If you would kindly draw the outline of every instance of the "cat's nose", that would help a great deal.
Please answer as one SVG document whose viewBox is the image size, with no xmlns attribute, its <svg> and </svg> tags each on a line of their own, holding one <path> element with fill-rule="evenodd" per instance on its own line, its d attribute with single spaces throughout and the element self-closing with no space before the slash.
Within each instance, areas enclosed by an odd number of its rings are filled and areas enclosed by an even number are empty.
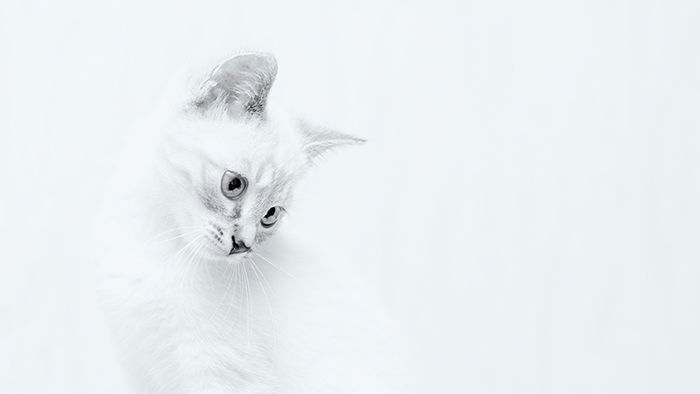
<svg viewBox="0 0 700 394">
<path fill-rule="evenodd" d="M 250 246 L 246 245 L 244 241 L 241 239 L 236 239 L 235 235 L 232 235 L 231 240 L 232 238 L 232 247 L 229 253 L 229 255 L 248 252 L 251 248 Z"/>
</svg>

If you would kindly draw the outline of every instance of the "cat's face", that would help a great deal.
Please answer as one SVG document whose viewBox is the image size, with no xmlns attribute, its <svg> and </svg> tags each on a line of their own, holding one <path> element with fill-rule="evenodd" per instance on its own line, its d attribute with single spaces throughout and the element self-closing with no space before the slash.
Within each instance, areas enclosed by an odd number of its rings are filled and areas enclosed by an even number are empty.
<svg viewBox="0 0 700 394">
<path fill-rule="evenodd" d="M 202 85 L 202 89 L 176 121 L 169 126 L 172 137 L 164 147 L 165 165 L 163 170 L 168 176 L 170 214 L 180 232 L 182 241 L 198 254 L 234 261 L 240 260 L 277 231 L 287 213 L 295 184 L 316 156 L 335 146 L 361 142 L 359 139 L 325 129 L 312 127 L 308 124 L 294 119 L 271 115 L 266 108 L 266 99 L 276 71 L 275 59 L 266 55 L 241 55 L 228 60 L 216 68 Z"/>
<path fill-rule="evenodd" d="M 172 177 L 171 181 L 172 216 L 178 227 L 183 229 L 183 239 L 198 247 L 202 254 L 225 257 L 234 260 L 245 255 L 276 232 L 289 208 L 294 186 L 307 166 L 306 157 L 298 139 L 293 138 L 296 131 L 268 121 L 233 122 L 225 120 L 214 120 L 194 117 L 178 123 L 177 137 L 169 141 L 170 147 L 165 152 L 170 158 L 165 169 Z"/>
</svg>

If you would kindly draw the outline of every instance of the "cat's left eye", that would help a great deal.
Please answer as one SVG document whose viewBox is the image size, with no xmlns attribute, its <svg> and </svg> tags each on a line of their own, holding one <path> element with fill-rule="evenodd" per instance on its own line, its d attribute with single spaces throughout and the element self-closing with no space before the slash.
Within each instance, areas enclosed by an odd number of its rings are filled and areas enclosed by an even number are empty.
<svg viewBox="0 0 700 394">
<path fill-rule="evenodd" d="M 245 191 L 247 187 L 247 182 L 246 178 L 234 172 L 228 170 L 222 175 L 221 186 L 221 190 L 225 197 L 231 199 L 235 199 L 241 196 Z"/>
<path fill-rule="evenodd" d="M 261 220 L 262 227 L 270 227 L 274 225 L 278 220 L 281 214 L 282 208 L 278 206 L 268 208 L 268 210 L 265 215 Z"/>
</svg>

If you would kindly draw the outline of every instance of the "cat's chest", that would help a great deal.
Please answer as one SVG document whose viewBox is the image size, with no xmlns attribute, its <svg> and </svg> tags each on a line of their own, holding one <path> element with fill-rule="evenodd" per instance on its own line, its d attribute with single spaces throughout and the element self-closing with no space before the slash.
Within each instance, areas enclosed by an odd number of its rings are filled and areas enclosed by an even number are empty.
<svg viewBox="0 0 700 394">
<path fill-rule="evenodd" d="M 200 376 L 216 376 L 216 381 L 221 380 L 218 384 L 240 387 L 257 384 L 259 378 L 271 379 L 273 367 L 273 342 L 267 330 L 256 317 L 257 313 L 252 304 L 247 304 L 247 293 L 231 287 L 227 292 L 202 292 L 201 288 L 166 286 L 141 279 L 125 281 L 117 301 L 118 308 L 112 311 L 112 320 L 124 349 L 128 349 L 125 355 L 128 359 L 144 366 L 134 373 L 141 376 L 144 368 L 166 380 L 183 381 L 182 371 L 187 371 L 188 384 L 196 384 Z"/>
<path fill-rule="evenodd" d="M 245 344 L 245 341 L 261 341 L 264 337 L 259 314 L 259 308 L 253 294 L 247 292 L 245 287 L 232 286 L 222 289 L 211 289 L 203 285 L 171 284 L 167 286 L 143 280 L 133 284 L 131 288 L 126 290 L 132 293 L 121 307 L 135 319 L 144 325 L 144 329 L 148 329 L 163 336 L 178 337 L 184 342 L 208 344 L 215 343 L 221 346 L 232 347 Z"/>
</svg>

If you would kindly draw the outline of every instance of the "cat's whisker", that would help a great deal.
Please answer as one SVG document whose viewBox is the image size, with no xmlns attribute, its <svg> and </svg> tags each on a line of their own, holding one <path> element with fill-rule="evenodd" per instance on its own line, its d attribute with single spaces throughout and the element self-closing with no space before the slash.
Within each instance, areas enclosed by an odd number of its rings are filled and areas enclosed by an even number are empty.
<svg viewBox="0 0 700 394">
<path fill-rule="evenodd" d="M 292 279 L 296 279 L 296 277 L 288 272 L 279 267 L 271 262 L 266 258 L 258 252 L 253 252 L 253 254 L 260 258 L 265 262 L 277 270 L 287 275 Z"/>
<path fill-rule="evenodd" d="M 275 291 L 265 275 L 265 271 L 257 263 L 252 257 L 258 257 L 256 256 L 251 255 L 251 262 L 254 269 L 256 269 L 260 276 L 260 277 L 266 286 L 271 295 L 275 295 Z"/>
<path fill-rule="evenodd" d="M 201 243 L 196 246 L 186 264 L 186 268 L 188 273 L 186 277 L 185 276 L 186 284 L 191 287 L 196 278 L 196 273 L 199 267 L 199 264 L 201 260 L 200 254 L 202 250 L 206 247 L 206 243 Z"/>
<path fill-rule="evenodd" d="M 203 229 L 202 226 L 196 225 L 193 225 L 189 226 L 180 226 L 168 229 L 163 231 L 148 238 L 145 242 L 150 242 L 155 241 L 159 238 L 168 234 L 179 231 L 188 231 L 192 230 Z"/>
<path fill-rule="evenodd" d="M 204 268 L 207 274 L 207 277 L 211 277 L 211 275 L 210 266 L 207 264 L 206 263 Z M 205 247 L 201 248 L 204 249 L 204 248 Z"/>
<path fill-rule="evenodd" d="M 226 286 L 224 292 L 224 300 L 231 290 L 231 286 L 233 282 L 235 272 L 229 272 L 233 270 L 232 264 L 227 264 L 225 274 L 228 278 Z M 228 317 L 230 310 L 235 299 L 235 288 L 231 295 L 226 303 L 226 308 L 224 313 L 224 317 Z"/>
<path fill-rule="evenodd" d="M 201 244 L 196 244 L 186 253 L 183 256 L 182 260 L 180 261 L 182 268 L 181 283 L 181 287 L 184 288 L 190 286 L 192 279 L 192 273 L 194 269 L 192 262 L 195 255 L 197 249 L 201 247 Z"/>
<path fill-rule="evenodd" d="M 252 270 L 255 275 L 257 279 L 258 284 L 263 294 L 273 325 L 273 332 L 276 331 L 276 320 L 269 297 L 265 288 L 265 283 L 266 283 L 272 292 L 272 288 L 265 278 L 263 273 L 254 261 L 250 258 L 251 266 Z"/>
<path fill-rule="evenodd" d="M 244 299 L 243 292 L 243 283 L 242 272 L 240 264 L 236 264 L 235 279 L 236 277 L 236 285 L 235 294 L 237 294 L 237 301 L 236 301 L 238 309 L 238 314 L 242 314 L 243 309 L 244 305 L 243 303 Z"/>
<path fill-rule="evenodd" d="M 202 243 L 197 253 L 197 258 L 195 264 L 195 269 L 199 269 L 198 268 L 206 255 L 207 244 L 206 243 Z"/>
<path fill-rule="evenodd" d="M 146 242 L 153 243 L 163 243 L 168 242 L 174 240 L 192 235 L 202 231 L 201 227 L 193 230 L 185 232 L 169 238 L 160 240 L 158 239 L 154 239 L 150 241 Z"/>
<path fill-rule="evenodd" d="M 172 256 L 166 260 L 176 266 L 181 266 L 183 259 L 187 257 L 191 252 L 190 248 L 198 241 L 206 235 L 200 234 L 191 240 L 180 249 Z M 189 273 L 186 266 L 185 269 L 181 271 L 180 280 L 177 281 L 182 285 L 188 273 Z"/>
<path fill-rule="evenodd" d="M 204 255 L 204 251 L 206 248 L 206 244 L 202 243 L 196 253 L 196 255 L 193 260 L 193 269 L 197 272 L 203 260 Z M 208 269 L 209 266 L 208 266 L 205 261 L 205 265 Z"/>
<path fill-rule="evenodd" d="M 175 258 L 181 254 L 195 242 L 199 240 L 200 238 L 204 236 L 204 233 L 200 235 L 195 237 L 186 244 L 171 256 L 170 258 L 166 259 L 166 261 L 171 261 Z"/>
<path fill-rule="evenodd" d="M 251 334 L 251 326 L 252 304 L 252 297 L 249 279 L 246 267 L 245 266 L 245 259 L 240 264 L 242 268 L 244 275 L 244 279 L 246 295 L 246 316 L 247 314 L 246 325 L 247 339 L 250 340 Z"/>
<path fill-rule="evenodd" d="M 235 284 L 231 290 L 231 295 L 230 300 L 224 315 L 225 318 L 228 318 L 235 303 L 236 312 L 239 314 L 242 314 L 243 308 L 243 291 L 242 278 L 240 264 L 234 264 L 233 271 L 231 277 L 231 281 Z M 241 320 L 237 318 L 238 324 L 240 324 Z M 236 326 L 240 329 L 240 325 Z"/>
<path fill-rule="evenodd" d="M 192 267 L 194 260 L 198 257 L 198 252 L 202 247 L 203 244 L 199 244 L 193 247 L 187 255 L 186 259 L 184 263 L 186 270 L 184 271 L 190 271 L 186 268 Z M 188 279 L 192 279 L 187 273 L 183 271 L 183 276 L 181 274 L 180 287 L 184 289 L 189 283 Z M 194 321 L 193 312 L 192 312 L 186 308 L 182 309 L 185 320 L 188 322 Z"/>
<path fill-rule="evenodd" d="M 222 324 L 217 331 L 224 330 L 227 326 L 226 322 L 229 321 L 231 310 L 234 306 L 234 303 L 238 303 L 237 293 L 242 288 L 236 284 L 232 290 L 231 288 L 234 281 L 238 283 L 238 270 L 240 269 L 239 264 L 226 264 L 226 267 L 224 275 L 227 279 L 226 285 L 224 289 L 223 298 L 224 302 L 221 308 L 218 308 L 218 312 L 215 312 L 214 316 L 215 320 L 222 322 Z M 241 308 L 239 308 L 237 312 L 241 313 Z M 222 337 L 226 335 L 226 333 L 222 333 Z M 239 321 L 241 319 L 235 319 Z"/>
<path fill-rule="evenodd" d="M 194 238 L 188 242 L 177 252 L 170 258 L 166 261 L 172 262 L 175 264 L 179 264 L 185 256 L 186 257 L 191 250 L 190 248 L 194 246 L 201 236 Z"/>
<path fill-rule="evenodd" d="M 270 283 L 265 276 L 264 273 L 263 269 L 258 266 L 256 262 L 252 259 L 251 260 L 251 261 L 253 268 L 257 270 L 257 271 L 260 275 L 260 277 L 267 286 L 270 292 L 274 295 L 274 290 L 271 285 Z"/>
<path fill-rule="evenodd" d="M 191 267 L 191 271 L 196 272 L 197 268 L 201 261 L 203 256 L 202 251 L 206 245 L 205 243 L 200 243 L 202 244 L 197 245 L 194 250 L 185 264 L 187 268 Z M 196 279 L 194 275 L 185 274 L 183 277 L 182 288 L 191 287 L 193 286 L 193 283 Z M 184 314 L 185 318 L 188 322 L 195 322 L 196 318 L 194 311 L 191 311 L 186 309 Z"/>
</svg>

